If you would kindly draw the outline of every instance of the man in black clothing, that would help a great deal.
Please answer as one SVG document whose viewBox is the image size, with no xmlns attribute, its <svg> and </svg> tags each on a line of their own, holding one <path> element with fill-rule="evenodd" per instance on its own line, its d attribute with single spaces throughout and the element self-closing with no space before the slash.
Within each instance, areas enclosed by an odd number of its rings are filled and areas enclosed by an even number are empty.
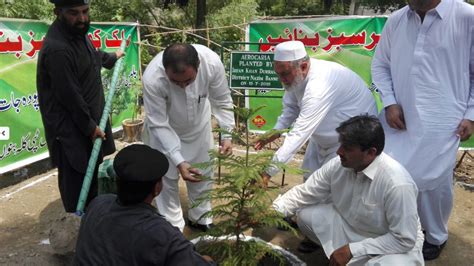
<svg viewBox="0 0 474 266">
<path fill-rule="evenodd" d="M 151 204 L 152 200 L 162 191 L 162 178 L 168 170 L 169 164 L 164 154 L 145 145 L 135 144 L 122 149 L 115 157 L 113 167 L 117 177 L 117 195 L 108 194 L 98 196 L 91 202 L 87 211 L 82 220 L 77 243 L 74 265 L 215 265 L 210 257 L 200 255 L 195 251 L 192 243 L 186 240 L 178 228 L 174 227 L 161 216 Z"/>
<path fill-rule="evenodd" d="M 105 105 L 103 89 L 101 79 L 101 67 L 112 68 L 119 57 L 123 56 L 123 52 L 119 51 L 109 54 L 95 49 L 86 34 L 89 27 L 89 0 L 49 0 L 56 5 L 54 11 L 57 17 L 50 27 L 46 36 L 38 59 L 37 76 L 37 87 L 42 118 L 51 159 L 54 165 L 58 167 L 58 180 L 61 197 L 66 212 L 75 212 L 88 162 L 92 149 L 94 140 L 99 137 L 104 139 L 98 165 L 104 156 L 113 153 L 115 149 L 110 124 L 108 123 L 104 134 L 98 126 Z M 97 195 L 97 169 L 96 169 L 86 204 Z"/>
</svg>

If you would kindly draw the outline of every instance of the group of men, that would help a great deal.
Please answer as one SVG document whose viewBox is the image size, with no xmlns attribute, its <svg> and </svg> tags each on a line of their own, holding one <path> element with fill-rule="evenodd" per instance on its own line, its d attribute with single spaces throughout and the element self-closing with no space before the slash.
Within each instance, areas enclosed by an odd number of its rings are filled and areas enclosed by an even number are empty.
<svg viewBox="0 0 474 266">
<path fill-rule="evenodd" d="M 309 140 L 302 168 L 307 169 L 303 183 L 292 188 L 274 201 L 273 208 L 287 216 L 295 216 L 299 229 L 306 237 L 306 250 L 311 251 L 321 246 L 332 265 L 361 264 L 373 265 L 386 264 L 423 265 L 425 260 L 437 259 L 448 238 L 447 223 L 452 206 L 452 179 L 456 153 L 460 141 L 468 139 L 474 130 L 474 7 L 457 0 L 408 0 L 408 5 L 393 14 L 386 23 L 372 63 L 373 82 L 381 94 L 384 107 L 378 121 L 375 101 L 363 80 L 351 70 L 336 63 L 309 58 L 303 44 L 298 41 L 283 42 L 275 47 L 274 68 L 284 87 L 283 108 L 274 129 L 292 128 L 273 158 L 273 162 L 286 163 Z M 231 97 L 223 65 L 217 54 L 202 45 L 172 44 L 151 61 L 143 75 L 143 92 L 145 111 L 144 145 L 133 145 L 123 149 L 116 155 L 114 166 L 117 176 L 118 196 L 104 195 L 97 197 L 97 179 L 94 175 L 78 241 L 75 263 L 80 265 L 99 264 L 213 264 L 211 257 L 198 255 L 181 233 L 185 225 L 179 196 L 178 177 L 185 179 L 190 204 L 213 186 L 211 181 L 201 181 L 200 176 L 212 176 L 212 169 L 196 169 L 190 165 L 209 160 L 207 151 L 214 146 L 211 130 L 211 113 L 217 120 L 220 127 L 230 131 L 234 126 Z M 107 54 L 95 49 L 86 35 L 89 25 L 89 0 L 49 0 L 54 3 L 57 17 L 47 34 L 38 62 L 38 93 L 51 159 L 58 168 L 58 182 L 65 211 L 74 213 L 94 139 L 103 138 L 102 156 L 115 152 L 109 124 L 104 134 L 98 126 L 104 102 L 100 73 L 101 66 L 111 67 L 124 53 Z M 188 209 L 188 225 L 206 231 L 212 224 L 212 218 L 199 218 L 212 208 L 209 201 Z M 232 153 L 231 136 L 223 135 L 219 148 L 222 154 Z M 272 165 L 261 174 L 266 183 L 279 170 Z M 280 136 L 274 135 L 255 144 L 256 151 Z M 151 205 L 154 200 L 158 210 Z"/>
</svg>

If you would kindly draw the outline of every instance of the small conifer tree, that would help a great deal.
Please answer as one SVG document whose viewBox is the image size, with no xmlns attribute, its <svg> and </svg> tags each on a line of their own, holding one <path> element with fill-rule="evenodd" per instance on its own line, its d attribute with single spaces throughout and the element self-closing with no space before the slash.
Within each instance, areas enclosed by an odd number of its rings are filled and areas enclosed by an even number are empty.
<svg viewBox="0 0 474 266">
<path fill-rule="evenodd" d="M 251 229 L 273 227 L 279 227 L 287 229 L 296 234 L 295 230 L 282 219 L 282 215 L 271 207 L 272 200 L 268 192 L 273 188 L 266 188 L 259 174 L 270 165 L 273 155 L 273 151 L 263 151 L 256 153 L 251 153 L 250 148 L 253 144 L 249 136 L 248 127 L 245 127 L 244 136 L 221 129 L 214 130 L 222 134 L 231 134 L 234 142 L 241 144 L 247 149 L 243 156 L 235 155 L 222 155 L 216 150 L 210 150 L 210 161 L 194 165 L 202 169 L 210 167 L 216 167 L 219 163 L 226 173 L 220 177 L 219 184 L 209 191 L 192 205 L 196 206 L 206 200 L 212 200 L 214 207 L 202 217 L 214 217 L 216 222 L 214 227 L 205 233 L 212 238 L 206 242 L 204 246 L 198 243 L 198 249 L 204 254 L 211 254 L 220 265 L 257 265 L 260 260 L 266 256 L 272 257 L 283 263 L 281 255 L 269 246 L 259 241 L 244 241 L 244 231 Z M 264 106 L 254 109 L 236 107 L 233 111 L 242 121 L 247 122 Z M 302 170 L 289 167 L 284 164 L 276 164 L 290 173 L 302 173 Z M 265 138 L 275 133 L 284 132 L 272 130 L 259 138 Z"/>
</svg>

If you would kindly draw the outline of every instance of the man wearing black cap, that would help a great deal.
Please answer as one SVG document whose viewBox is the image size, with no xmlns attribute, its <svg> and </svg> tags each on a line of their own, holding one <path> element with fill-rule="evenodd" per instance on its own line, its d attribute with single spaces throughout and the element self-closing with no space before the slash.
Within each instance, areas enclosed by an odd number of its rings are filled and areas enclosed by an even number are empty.
<svg viewBox="0 0 474 266">
<path fill-rule="evenodd" d="M 95 49 L 86 34 L 89 27 L 89 0 L 49 0 L 56 5 L 54 11 L 57 17 L 49 29 L 39 55 L 37 71 L 37 87 L 42 118 L 51 159 L 54 165 L 58 167 L 58 180 L 61 197 L 66 212 L 75 212 L 93 143 L 96 138 L 104 138 L 99 162 L 104 155 L 113 153 L 115 149 L 110 124 L 103 133 L 98 126 L 105 105 L 103 89 L 101 81 L 101 67 L 112 68 L 119 57 L 123 56 L 123 52 L 119 51 L 109 54 Z M 95 174 L 92 180 L 91 188 L 86 204 L 97 195 L 97 178 Z"/>
<path fill-rule="evenodd" d="M 168 170 L 169 164 L 165 156 L 160 152 L 145 145 L 135 144 L 122 149 L 115 158 L 113 166 L 117 177 L 117 195 L 108 194 L 99 196 L 91 202 L 85 215 L 82 219 L 74 261 L 74 265 L 213 265 L 212 259 L 207 256 L 201 256 L 195 251 L 192 243 L 186 240 L 178 228 L 174 227 L 163 218 L 151 204 L 153 198 L 159 194 L 162 188 L 162 178 Z"/>
</svg>

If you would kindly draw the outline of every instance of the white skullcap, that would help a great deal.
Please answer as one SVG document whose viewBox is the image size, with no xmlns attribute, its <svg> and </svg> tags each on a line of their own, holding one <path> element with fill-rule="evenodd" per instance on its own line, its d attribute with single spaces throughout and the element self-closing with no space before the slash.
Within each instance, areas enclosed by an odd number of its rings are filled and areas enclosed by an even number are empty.
<svg viewBox="0 0 474 266">
<path fill-rule="evenodd" d="M 307 54 L 304 45 L 301 41 L 288 41 L 278 44 L 275 48 L 274 57 L 274 61 L 293 61 L 304 58 Z"/>
</svg>

